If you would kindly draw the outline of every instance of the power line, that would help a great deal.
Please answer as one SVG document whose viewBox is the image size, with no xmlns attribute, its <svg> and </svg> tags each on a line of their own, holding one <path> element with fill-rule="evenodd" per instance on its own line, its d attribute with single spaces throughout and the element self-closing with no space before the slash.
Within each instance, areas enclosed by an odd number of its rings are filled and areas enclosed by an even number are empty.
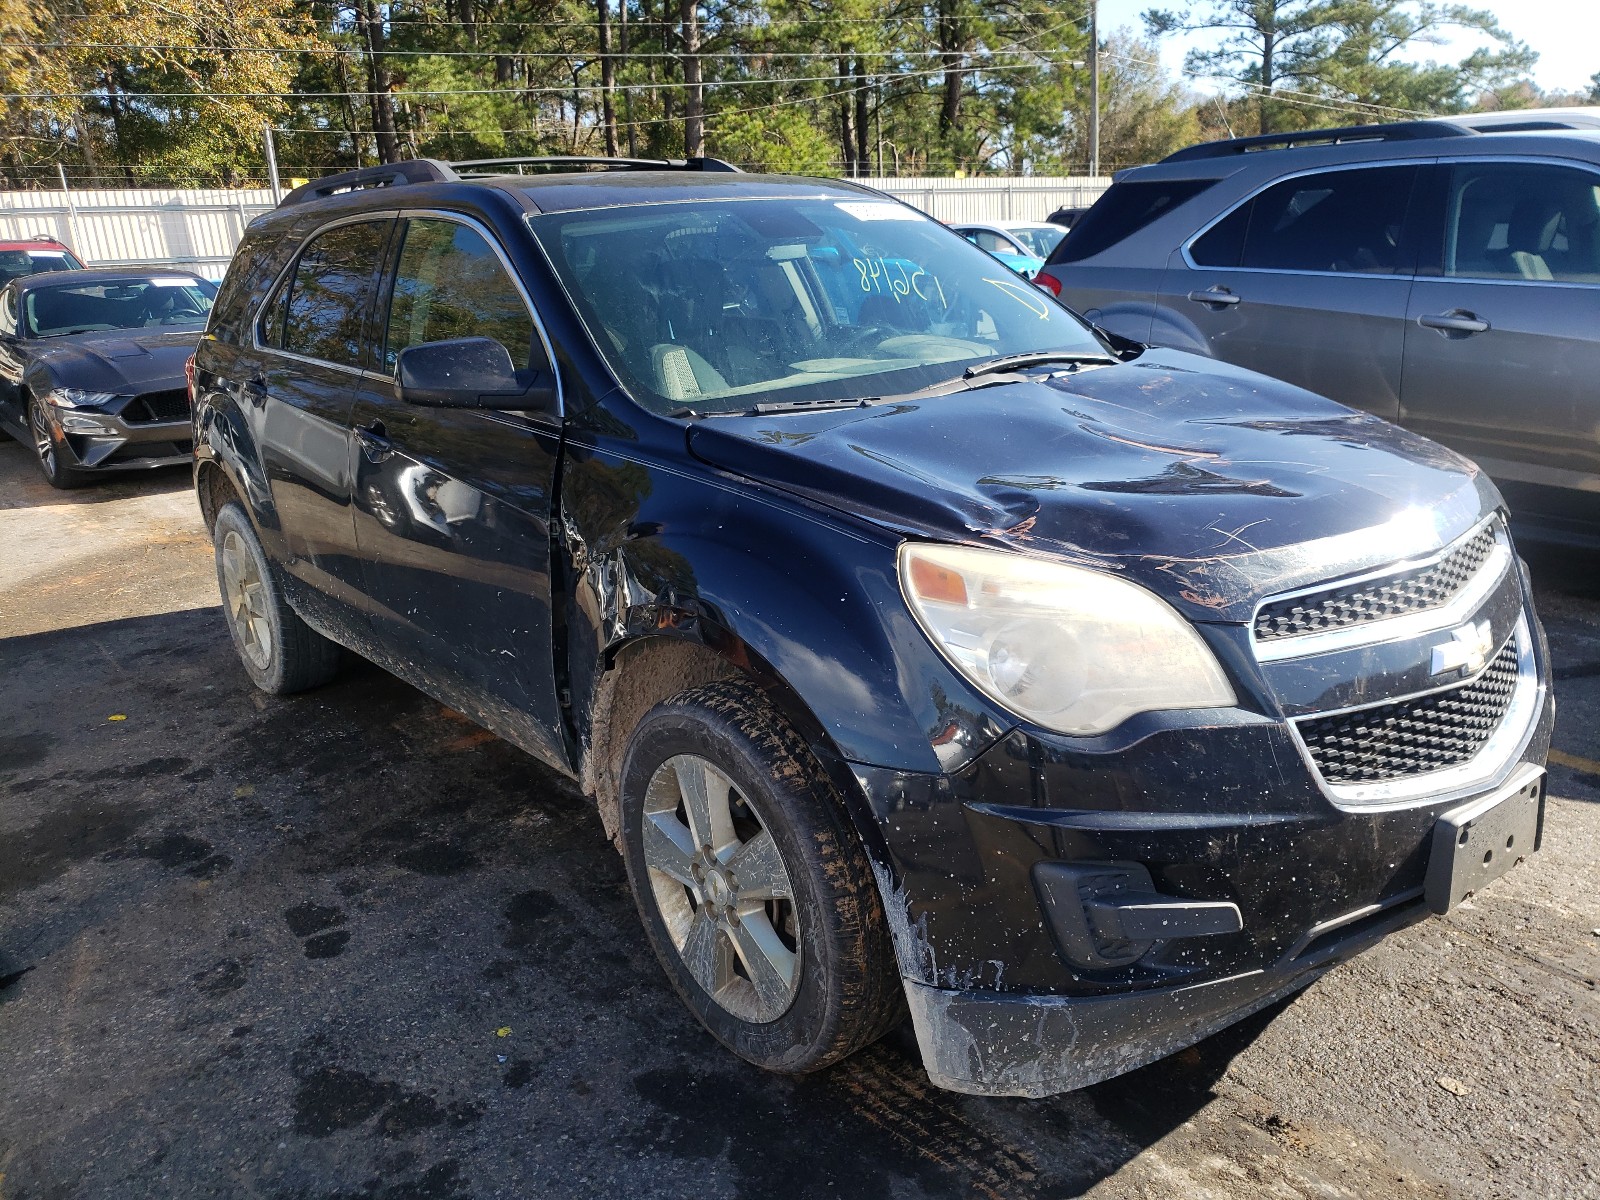
<svg viewBox="0 0 1600 1200">
<path fill-rule="evenodd" d="M 1291 103 L 1355 115 L 1368 115 L 1372 112 L 1380 112 L 1415 118 L 1428 118 L 1437 114 L 1356 100 L 1324 96 L 1319 94 L 1237 80 L 1222 74 L 1196 74 L 1193 78 L 1233 84 L 1249 91 Z M 1136 64 L 1164 69 L 1161 63 L 1103 49 L 1105 56 Z M 1296 101 L 1290 97 L 1306 97 Z"/>
<path fill-rule="evenodd" d="M 598 49 L 564 51 L 476 50 L 368 50 L 358 47 L 322 47 L 298 49 L 285 47 L 241 46 L 190 46 L 144 44 L 55 42 L 51 43 L 8 43 L 8 47 L 47 50 L 73 49 L 183 51 L 199 54 L 242 53 L 269 53 L 305 55 L 486 58 L 533 59 L 570 59 L 576 57 L 601 55 Z M 898 58 L 943 57 L 952 52 L 935 49 L 770 51 L 749 48 L 701 56 L 707 58 Z M 613 51 L 611 55 L 624 63 L 636 59 L 662 59 L 679 60 L 684 56 L 673 52 L 638 52 L 630 50 L 625 57 Z M 958 53 L 968 57 L 984 57 L 1013 51 L 980 47 Z"/>
<path fill-rule="evenodd" d="M 609 89 L 601 85 L 575 83 L 563 86 L 460 89 L 403 89 L 389 92 L 361 91 L 288 92 L 121 92 L 122 100 L 282 99 L 286 100 L 368 98 L 384 94 L 399 98 L 446 96 L 493 96 L 524 97 L 536 95 L 569 96 L 577 92 L 655 91 L 663 87 L 676 88 L 683 86 L 680 81 L 615 84 Z M 1010 47 L 988 48 L 962 52 L 965 58 L 992 58 L 998 55 L 1034 56 L 1043 63 L 995 64 L 980 70 L 989 72 L 1049 65 L 1074 65 L 1079 60 L 1067 58 L 1071 51 L 1046 51 L 1015 44 Z M 705 80 L 699 85 L 704 88 L 759 86 L 853 81 L 861 77 L 836 73 L 831 75 L 768 77 Z M 0 99 L 36 100 L 58 98 L 97 99 L 107 96 L 104 90 L 71 93 L 0 93 Z M 930 70 L 891 73 L 873 77 L 892 80 L 947 72 L 943 64 Z M 1041 30 L 1026 40 L 1036 40 L 1055 30 Z M 964 68 L 973 74 L 981 69 Z M 938 51 L 932 56 L 943 57 Z"/>
</svg>

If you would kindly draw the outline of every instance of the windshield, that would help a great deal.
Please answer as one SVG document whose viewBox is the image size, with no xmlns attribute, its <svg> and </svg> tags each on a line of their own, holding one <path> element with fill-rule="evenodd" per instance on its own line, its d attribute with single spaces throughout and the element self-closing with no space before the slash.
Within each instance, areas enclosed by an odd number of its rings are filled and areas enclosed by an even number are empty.
<svg viewBox="0 0 1600 1200">
<path fill-rule="evenodd" d="M 13 279 L 36 273 L 83 269 L 81 265 L 69 252 L 61 250 L 12 250 L 0 250 L 0 286 Z"/>
<path fill-rule="evenodd" d="M 632 396 L 655 411 L 741 412 L 758 402 L 830 401 L 902 393 L 959 376 L 964 367 L 1001 355 L 1040 351 L 1103 356 L 1108 352 L 1084 324 L 1047 296 L 948 229 L 902 205 L 884 200 L 820 198 L 678 203 L 538 216 L 529 221 L 604 356 Z"/>
<path fill-rule="evenodd" d="M 101 331 L 158 327 L 177 329 L 202 327 L 216 292 L 215 284 L 188 276 L 143 276 L 80 284 L 64 283 L 32 287 L 26 293 L 23 308 L 24 333 L 33 338 Z"/>
<path fill-rule="evenodd" d="M 1066 229 L 1056 226 L 1044 226 L 1017 226 L 1007 227 L 1007 232 L 1017 239 L 1034 255 L 1046 259 L 1066 234 Z"/>
</svg>

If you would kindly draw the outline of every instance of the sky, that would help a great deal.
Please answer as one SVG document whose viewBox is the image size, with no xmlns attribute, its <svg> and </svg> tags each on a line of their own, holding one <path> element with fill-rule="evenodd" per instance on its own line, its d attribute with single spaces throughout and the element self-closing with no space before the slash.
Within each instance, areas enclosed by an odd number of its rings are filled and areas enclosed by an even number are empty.
<svg viewBox="0 0 1600 1200">
<path fill-rule="evenodd" d="M 1473 0 L 1470 6 L 1492 12 L 1504 28 L 1540 54 L 1533 73 L 1535 83 L 1546 91 L 1588 91 L 1590 77 L 1600 70 L 1600 0 Z M 1141 14 L 1151 7 L 1206 12 L 1208 0 L 1100 0 L 1100 25 L 1106 33 L 1124 26 L 1142 34 L 1144 30 Z M 1452 61 L 1465 57 L 1484 40 L 1479 37 L 1458 32 L 1453 41 L 1441 46 L 1421 46 L 1410 56 L 1416 60 Z M 1163 40 L 1162 60 L 1175 74 L 1180 72 L 1185 51 L 1197 42 L 1196 38 L 1175 34 Z M 1191 82 L 1200 91 L 1215 90 L 1215 85 L 1199 79 Z"/>
</svg>

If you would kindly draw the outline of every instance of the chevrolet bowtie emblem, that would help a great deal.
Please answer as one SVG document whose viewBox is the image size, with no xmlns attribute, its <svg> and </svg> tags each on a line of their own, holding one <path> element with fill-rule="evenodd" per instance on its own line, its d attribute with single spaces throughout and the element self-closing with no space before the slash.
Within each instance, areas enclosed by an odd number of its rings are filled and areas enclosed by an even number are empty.
<svg viewBox="0 0 1600 1200">
<path fill-rule="evenodd" d="M 1452 671 L 1463 670 L 1470 674 L 1479 671 L 1486 663 L 1493 649 L 1491 624 L 1486 620 L 1476 624 L 1463 625 L 1450 633 L 1450 640 L 1434 646 L 1431 651 L 1431 674 L 1435 676 Z"/>
</svg>

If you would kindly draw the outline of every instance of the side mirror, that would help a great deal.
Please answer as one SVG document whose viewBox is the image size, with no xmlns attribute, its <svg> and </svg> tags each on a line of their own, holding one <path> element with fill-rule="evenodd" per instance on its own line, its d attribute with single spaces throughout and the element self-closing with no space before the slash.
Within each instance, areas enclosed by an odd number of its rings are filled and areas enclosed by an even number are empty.
<svg viewBox="0 0 1600 1200">
<path fill-rule="evenodd" d="M 517 371 L 507 349 L 494 338 L 470 337 L 413 345 L 401 351 L 397 363 L 396 395 L 404 402 L 421 406 L 521 410 L 548 410 L 553 406 L 556 394 L 550 370 Z"/>
</svg>

